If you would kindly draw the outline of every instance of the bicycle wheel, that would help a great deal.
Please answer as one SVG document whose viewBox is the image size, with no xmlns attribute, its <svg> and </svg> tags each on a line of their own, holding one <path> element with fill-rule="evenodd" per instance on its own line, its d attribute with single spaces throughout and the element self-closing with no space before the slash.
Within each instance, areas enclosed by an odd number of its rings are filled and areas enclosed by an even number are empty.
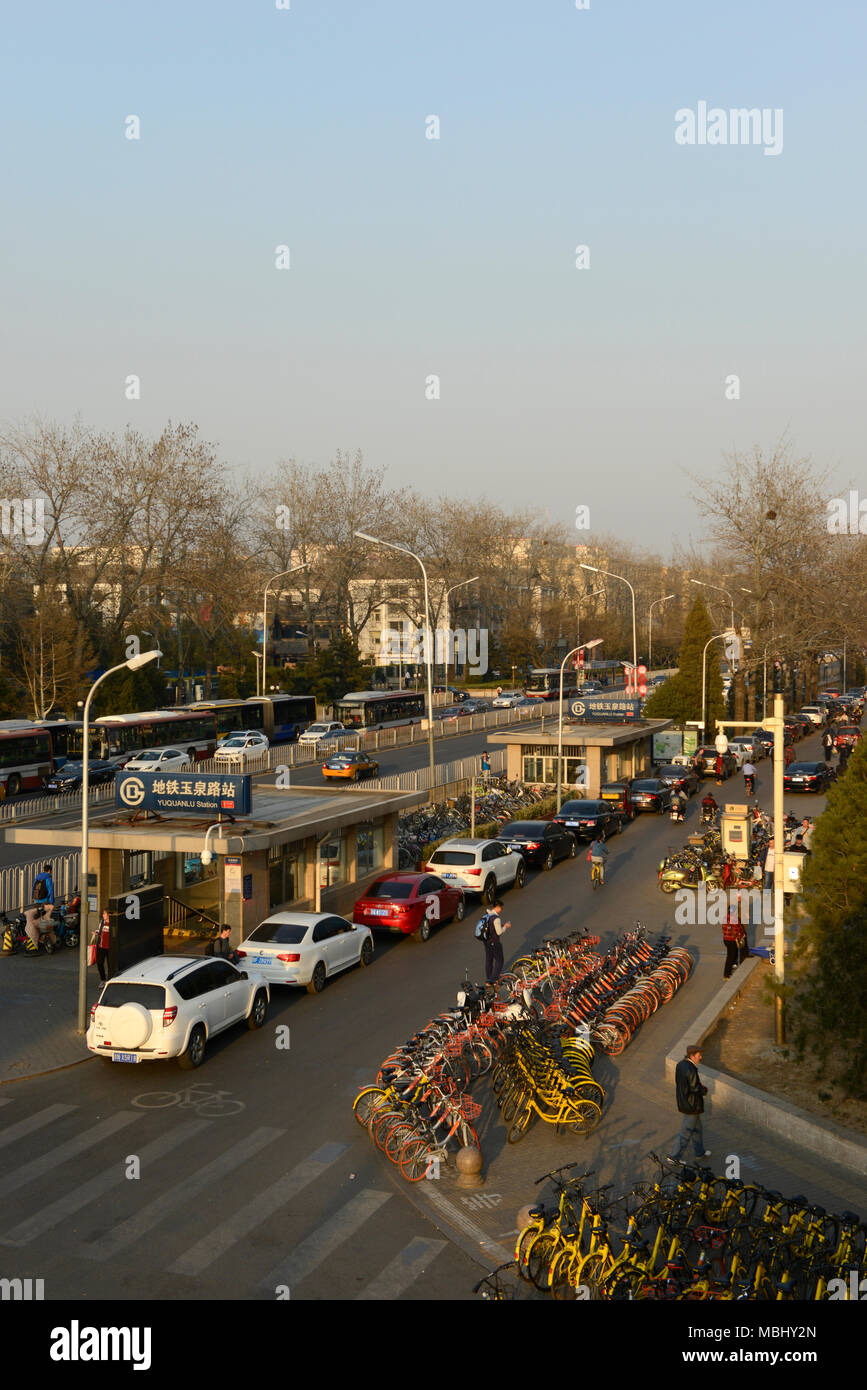
<svg viewBox="0 0 867 1390">
<path fill-rule="evenodd" d="M 526 1264 L 527 1276 L 532 1284 L 543 1293 L 547 1290 L 550 1265 L 562 1243 L 558 1228 L 549 1227 L 539 1232 L 536 1238 L 528 1244 Z"/>
<path fill-rule="evenodd" d="M 423 1180 L 431 1167 L 431 1161 L 439 1152 L 427 1139 L 416 1137 L 406 1144 L 399 1157 L 399 1167 L 402 1176 L 409 1182 L 417 1182 Z"/>
<path fill-rule="evenodd" d="M 368 1126 L 375 1110 L 380 1109 L 385 1098 L 384 1090 L 378 1086 L 370 1086 L 362 1089 L 353 1103 L 353 1112 L 359 1123 L 364 1127 Z"/>
<path fill-rule="evenodd" d="M 132 1104 L 140 1108 L 166 1108 L 178 1103 L 181 1098 L 178 1093 L 166 1092 L 155 1092 L 142 1095 L 132 1100 Z"/>
<path fill-rule="evenodd" d="M 411 1139 L 419 1137 L 414 1127 L 404 1121 L 399 1121 L 390 1128 L 386 1137 L 383 1149 L 387 1157 L 395 1164 L 399 1163 L 402 1151 Z"/>
<path fill-rule="evenodd" d="M 524 1107 L 517 1112 L 507 1132 L 507 1142 L 511 1144 L 519 1142 L 529 1129 L 535 1113 L 531 1104 L 527 1101 Z"/>
<path fill-rule="evenodd" d="M 385 1109 L 374 1115 L 370 1127 L 370 1134 L 378 1149 L 384 1151 L 388 1133 L 395 1124 L 405 1122 L 407 1118 L 405 1112 L 389 1109 Z"/>
<path fill-rule="evenodd" d="M 577 1296 L 577 1272 L 581 1259 L 580 1251 L 577 1246 L 568 1245 L 556 1253 L 549 1265 L 547 1275 L 548 1290 L 555 1301 L 574 1301 Z"/>
<path fill-rule="evenodd" d="M 595 1101 L 587 1100 L 581 1100 L 572 1108 L 577 1114 L 577 1118 L 567 1120 L 568 1128 L 574 1133 L 591 1133 L 601 1121 L 601 1108 Z"/>
<path fill-rule="evenodd" d="M 524 1280 L 529 1280 L 530 1276 L 527 1269 L 529 1249 L 540 1233 L 545 1229 L 543 1223 L 538 1219 L 534 1219 L 530 1224 L 522 1229 L 518 1236 L 515 1252 L 515 1259 L 519 1274 Z"/>
</svg>

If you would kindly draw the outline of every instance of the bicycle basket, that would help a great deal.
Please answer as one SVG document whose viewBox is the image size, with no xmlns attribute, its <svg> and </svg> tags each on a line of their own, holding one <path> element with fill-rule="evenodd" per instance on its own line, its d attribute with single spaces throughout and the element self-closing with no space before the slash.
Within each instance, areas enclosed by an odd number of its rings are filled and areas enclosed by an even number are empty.
<svg viewBox="0 0 867 1390">
<path fill-rule="evenodd" d="M 463 1096 L 460 1102 L 460 1111 L 463 1118 L 469 1121 L 473 1121 L 479 1118 L 482 1112 L 482 1106 L 469 1097 Z"/>
</svg>

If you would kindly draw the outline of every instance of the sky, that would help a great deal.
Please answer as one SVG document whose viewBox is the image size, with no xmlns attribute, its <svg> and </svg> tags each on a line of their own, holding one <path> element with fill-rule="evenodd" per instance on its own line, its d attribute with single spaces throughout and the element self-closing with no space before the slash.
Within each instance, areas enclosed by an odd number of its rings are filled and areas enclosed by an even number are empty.
<svg viewBox="0 0 867 1390">
<path fill-rule="evenodd" d="M 781 436 L 831 474 L 835 491 L 867 484 L 863 462 L 865 176 L 867 10 L 862 4 L 769 0 L 716 4 L 546 0 L 289 0 L 147 0 L 141 5 L 43 0 L 4 8 L 0 85 L 4 210 L 0 223 L 0 422 L 42 418 L 157 434 L 168 421 L 194 421 L 239 476 L 264 474 L 283 458 L 323 465 L 343 448 L 430 496 L 480 498 L 575 527 L 576 542 L 612 534 L 665 555 L 704 536 L 687 472 L 710 477 L 731 450 L 772 449 Z M 772 123 L 757 144 L 677 143 L 676 133 L 701 104 L 723 110 L 757 107 Z M 139 399 L 127 399 L 128 377 L 139 378 Z"/>
</svg>

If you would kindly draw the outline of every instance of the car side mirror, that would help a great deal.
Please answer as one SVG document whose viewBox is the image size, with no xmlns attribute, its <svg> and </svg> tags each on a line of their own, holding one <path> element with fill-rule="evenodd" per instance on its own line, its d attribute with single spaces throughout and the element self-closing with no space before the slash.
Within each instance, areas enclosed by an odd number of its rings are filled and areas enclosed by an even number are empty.
<svg viewBox="0 0 867 1390">
<path fill-rule="evenodd" d="M 249 976 L 247 971 L 240 971 L 240 978 L 244 980 L 248 980 Z"/>
</svg>

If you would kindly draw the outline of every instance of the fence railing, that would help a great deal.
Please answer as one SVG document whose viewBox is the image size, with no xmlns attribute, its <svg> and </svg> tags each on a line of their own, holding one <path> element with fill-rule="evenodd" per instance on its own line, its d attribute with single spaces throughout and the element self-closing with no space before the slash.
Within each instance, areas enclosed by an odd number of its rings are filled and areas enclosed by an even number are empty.
<svg viewBox="0 0 867 1390">
<path fill-rule="evenodd" d="M 81 790 L 74 792 L 22 798 L 0 803 L 0 824 L 8 822 L 80 808 L 82 799 Z M 110 783 L 91 788 L 89 796 L 89 805 L 114 799 L 114 784 Z"/>
</svg>

